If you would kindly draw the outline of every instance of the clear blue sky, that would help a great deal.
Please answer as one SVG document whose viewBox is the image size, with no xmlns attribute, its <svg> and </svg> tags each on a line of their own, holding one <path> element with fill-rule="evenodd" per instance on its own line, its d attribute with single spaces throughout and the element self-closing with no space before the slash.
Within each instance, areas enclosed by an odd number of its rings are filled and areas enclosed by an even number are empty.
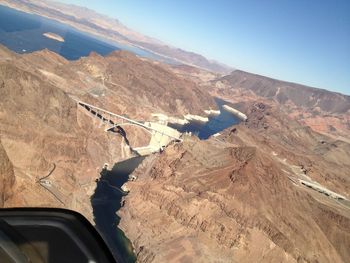
<svg viewBox="0 0 350 263">
<path fill-rule="evenodd" d="M 341 92 L 350 95 L 350 0 L 261 0 L 249 1 L 219 0 L 215 1 L 197 0 L 131 0 L 60 0 L 64 2 L 84 6 L 118 19 L 127 26 L 142 33 L 159 39 L 174 46 L 199 53 L 210 59 L 214 59 L 236 68 L 280 79 Z"/>
</svg>

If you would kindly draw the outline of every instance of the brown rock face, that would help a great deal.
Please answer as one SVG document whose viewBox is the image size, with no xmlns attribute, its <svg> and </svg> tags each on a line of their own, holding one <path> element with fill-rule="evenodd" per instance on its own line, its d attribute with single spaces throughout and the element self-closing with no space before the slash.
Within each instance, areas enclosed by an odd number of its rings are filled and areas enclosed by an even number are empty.
<svg viewBox="0 0 350 263">
<path fill-rule="evenodd" d="M 345 113 L 350 110 L 350 97 L 345 95 L 320 89 L 313 88 L 298 84 L 286 82 L 238 70 L 231 72 L 231 74 L 216 80 L 226 82 L 230 85 L 232 89 L 244 89 L 249 90 L 261 97 L 272 99 L 281 104 L 289 102 L 294 105 L 300 107 L 315 108 L 319 108 L 323 111 L 331 113 Z"/>
<path fill-rule="evenodd" d="M 1 192 L 0 199 L 0 207 L 4 207 L 5 202 L 7 201 L 12 194 L 12 187 L 14 183 L 15 179 L 13 168 L 13 166 L 8 157 L 0 141 L 0 194 Z"/>
<path fill-rule="evenodd" d="M 130 192 L 120 213 L 121 227 L 134 245 L 139 262 L 347 262 L 350 257 L 350 213 L 349 204 L 350 180 L 348 174 L 350 167 L 350 144 L 344 140 L 332 139 L 300 124 L 298 111 L 307 114 L 319 109 L 314 99 L 299 102 L 294 90 L 290 93 L 282 89 L 266 94 L 253 78 L 248 84 L 256 88 L 228 89 L 232 83 L 216 82 L 211 92 L 225 98 L 237 94 L 243 96 L 231 98 L 233 102 L 244 99 L 245 103 L 236 103 L 235 107 L 248 115 L 248 121 L 223 132 L 221 136 L 202 141 L 194 137 L 185 137 L 183 143 L 171 145 L 161 154 L 148 157 L 134 173 L 137 177 L 137 181 L 127 182 Z M 123 142 L 121 138 L 104 132 L 93 119 L 80 110 L 72 97 L 138 120 L 146 120 L 155 112 L 178 116 L 189 113 L 200 114 L 205 109 L 214 107 L 213 99 L 204 89 L 199 87 L 200 76 L 213 77 L 201 72 L 192 72 L 193 76 L 186 80 L 174 73 L 182 69 L 170 69 L 160 64 L 139 58 L 126 52 L 115 52 L 104 58 L 95 53 L 72 63 L 47 50 L 19 56 L 0 47 L 0 189 L 2 193 L 0 206 L 58 206 L 77 210 L 92 220 L 90 199 L 95 187 L 94 180 L 104 162 L 113 163 L 122 159 Z M 331 114 L 333 118 L 339 118 L 340 114 L 346 115 L 346 104 L 340 107 L 332 104 L 327 108 L 321 103 L 320 114 Z M 127 131 L 131 144 L 141 146 L 146 141 L 143 133 L 131 129 Z M 289 98 L 283 103 L 278 100 L 277 92 L 282 92 Z M 319 94 L 317 98 L 323 100 L 325 95 Z M 198 79 L 196 84 L 188 79 Z M 239 84 L 245 86 L 243 79 Z"/>
<path fill-rule="evenodd" d="M 227 138 L 227 142 L 243 145 L 247 144 L 251 144 L 267 152 L 273 153 L 282 160 L 289 159 L 297 165 L 302 166 L 307 174 L 322 184 L 330 188 L 343 194 L 348 195 L 350 188 L 350 182 L 348 174 L 350 155 L 350 144 L 341 140 L 334 139 L 324 135 L 315 132 L 311 129 L 302 125 L 290 117 L 281 112 L 279 107 L 275 106 L 269 106 L 260 102 L 248 103 L 242 109 L 248 114 L 248 121 L 239 129 L 244 130 L 244 136 L 233 134 Z"/>
<path fill-rule="evenodd" d="M 350 96 L 293 83 L 278 80 L 238 70 L 237 70 L 228 75 L 212 81 L 208 84 L 208 88 L 213 95 L 220 97 L 235 103 L 240 103 L 243 101 L 248 101 L 263 100 L 269 104 L 277 105 L 292 118 L 301 122 L 312 128 L 315 131 L 323 133 L 342 140 L 350 141 Z"/>
<path fill-rule="evenodd" d="M 14 170 L 16 177 L 16 182 L 13 188 L 13 194 L 6 204 L 8 206 L 62 206 L 78 210 L 91 218 L 90 213 L 88 192 L 92 192 L 94 185 L 91 180 L 96 176 L 96 169 L 99 165 L 98 161 L 93 163 L 93 156 L 86 151 L 91 137 L 88 133 L 89 125 L 84 129 L 78 124 L 76 104 L 61 90 L 43 81 L 32 73 L 23 70 L 10 63 L 1 63 L 0 68 L 0 78 L 3 83 L 0 93 L 0 106 L 1 110 L 0 117 L 1 123 L 0 130 L 3 144 L 9 158 L 14 165 Z M 53 185 L 47 188 L 39 184 L 39 179 L 50 173 L 52 171 L 49 179 Z M 100 140 L 97 144 L 103 145 Z"/>
<path fill-rule="evenodd" d="M 120 210 L 121 220 L 121 227 L 134 244 L 140 262 L 347 262 L 350 257 L 348 249 L 350 245 L 350 214 L 349 203 L 340 201 L 300 184 L 299 178 L 316 182 L 348 197 L 350 183 L 347 174 L 350 157 L 347 151 L 349 144 L 337 146 L 335 151 L 330 145 L 337 142 L 302 126 L 277 110 L 262 103 L 253 103 L 246 108 L 249 121 L 226 131 L 222 136 L 203 141 L 190 137 L 185 138 L 183 144 L 168 147 L 165 152 L 157 157 L 150 157 L 133 173 L 139 178 L 134 182 L 127 182 L 130 193 L 126 198 L 125 206 Z M 341 151 L 344 158 L 337 159 Z"/>
<path fill-rule="evenodd" d="M 106 133 L 103 128 L 99 128 L 100 122 L 87 115 L 85 111 L 78 108 L 73 98 L 91 103 L 116 113 L 127 115 L 137 120 L 149 120 L 152 113 L 161 112 L 170 115 L 181 115 L 187 113 L 201 113 L 215 103 L 210 95 L 200 90 L 193 82 L 181 79 L 161 65 L 141 59 L 127 52 L 116 52 L 107 57 L 103 57 L 93 54 L 86 58 L 71 62 L 52 52 L 45 50 L 24 55 L 18 55 L 0 46 L 0 135 L 2 145 L 0 163 L 2 195 L 0 205 L 13 206 L 44 206 L 65 207 L 79 211 L 92 220 L 90 199 L 95 187 L 94 179 L 99 176 L 99 172 L 104 163 L 112 164 L 130 156 L 121 155 L 125 143 L 119 135 Z M 146 136 L 143 131 L 132 128 L 125 128 L 131 146 L 146 146 L 150 138 Z M 15 182 L 10 178 L 16 178 Z"/>
<path fill-rule="evenodd" d="M 158 110 L 164 113 L 180 116 L 189 113 L 203 115 L 203 109 L 216 107 L 215 103 L 211 97 L 205 90 L 201 89 L 194 83 L 179 77 L 170 71 L 163 65 L 146 60 L 142 60 L 136 56 L 126 51 L 117 51 L 112 53 L 105 58 L 98 55 L 94 54 L 82 59 L 76 63 L 72 63 L 72 70 L 84 70 L 88 75 L 104 85 L 108 90 L 106 95 L 113 96 L 118 96 L 128 107 L 126 111 L 128 115 L 142 111 L 139 109 L 147 109 L 147 112 Z"/>
</svg>

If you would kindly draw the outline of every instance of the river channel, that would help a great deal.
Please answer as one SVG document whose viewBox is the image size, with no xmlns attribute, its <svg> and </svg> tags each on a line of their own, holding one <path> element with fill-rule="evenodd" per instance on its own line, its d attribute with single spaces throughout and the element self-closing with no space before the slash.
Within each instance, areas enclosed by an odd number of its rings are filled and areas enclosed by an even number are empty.
<svg viewBox="0 0 350 263">
<path fill-rule="evenodd" d="M 122 197 L 126 194 L 121 190 L 121 186 L 127 181 L 129 176 L 145 157 L 135 157 L 124 161 L 116 163 L 111 170 L 103 170 L 100 175 L 100 179 L 98 180 L 95 192 L 91 199 L 96 226 L 111 250 L 114 256 L 118 262 L 124 262 L 128 263 L 137 261 L 133 249 L 132 244 L 122 231 L 118 226 L 120 219 L 116 213 L 121 207 Z M 237 118 L 227 111 L 223 110 L 222 106 L 228 103 L 216 98 L 216 102 L 221 113 L 217 116 L 209 117 L 209 121 L 205 124 L 193 123 L 183 126 L 170 126 L 182 132 L 190 132 L 202 139 L 206 139 L 215 134 L 239 122 Z"/>
</svg>

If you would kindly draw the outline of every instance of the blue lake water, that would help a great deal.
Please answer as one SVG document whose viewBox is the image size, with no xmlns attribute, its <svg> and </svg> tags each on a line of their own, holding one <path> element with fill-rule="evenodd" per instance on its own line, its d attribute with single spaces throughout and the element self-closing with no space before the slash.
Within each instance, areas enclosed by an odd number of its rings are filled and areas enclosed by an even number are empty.
<svg viewBox="0 0 350 263">
<path fill-rule="evenodd" d="M 113 43 L 109 41 L 99 39 L 86 33 L 80 32 L 72 27 L 53 20 L 49 19 L 33 14 L 29 14 L 0 5 L 0 43 L 12 50 L 18 53 L 27 53 L 44 49 L 46 48 L 57 53 L 70 60 L 75 60 L 88 55 L 93 51 L 102 55 L 105 55 L 115 50 L 127 50 L 141 56 L 160 60 L 164 59 L 150 52 L 136 47 Z M 59 35 L 64 38 L 65 42 L 61 42 L 42 36 L 46 32 L 51 32 Z"/>
<path fill-rule="evenodd" d="M 211 136 L 222 131 L 227 128 L 231 127 L 233 125 L 237 124 L 241 121 L 232 114 L 223 109 L 223 105 L 228 104 L 231 104 L 227 102 L 218 98 L 215 98 L 216 103 L 220 111 L 220 115 L 213 117 L 209 117 L 209 121 L 206 123 L 204 125 L 196 122 L 192 122 L 188 124 L 183 126 L 171 124 L 169 126 L 174 128 L 181 132 L 191 132 L 195 135 L 202 139 L 207 139 Z"/>
</svg>

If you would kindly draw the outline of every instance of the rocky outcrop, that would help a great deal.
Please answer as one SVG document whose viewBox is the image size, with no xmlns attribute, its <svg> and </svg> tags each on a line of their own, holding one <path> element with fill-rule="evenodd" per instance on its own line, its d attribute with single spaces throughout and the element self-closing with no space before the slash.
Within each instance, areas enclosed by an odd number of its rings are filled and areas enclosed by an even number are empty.
<svg viewBox="0 0 350 263">
<path fill-rule="evenodd" d="M 215 81 L 227 83 L 231 89 L 242 89 L 249 90 L 260 97 L 272 99 L 281 104 L 291 103 L 300 108 L 318 108 L 323 111 L 330 113 L 347 113 L 350 109 L 350 97 L 342 94 L 321 89 L 314 88 L 294 83 L 286 82 L 238 70 L 234 70 L 231 74 L 218 79 Z"/>
<path fill-rule="evenodd" d="M 289 159 L 298 166 L 303 167 L 303 173 L 306 173 L 317 181 L 333 190 L 342 194 L 348 195 L 350 188 L 350 181 L 348 177 L 349 161 L 350 144 L 344 141 L 332 138 L 319 133 L 315 132 L 310 128 L 301 124 L 281 111 L 279 107 L 275 106 L 270 106 L 264 103 L 258 102 L 251 102 L 244 105 L 240 109 L 248 114 L 248 121 L 239 127 L 236 131 L 228 136 L 229 132 L 224 133 L 224 139 L 231 143 L 243 145 L 249 144 L 260 148 L 267 152 L 274 153 L 280 160 Z M 243 131 L 244 136 L 238 135 L 239 131 Z"/>
<path fill-rule="evenodd" d="M 125 205 L 119 212 L 121 219 L 120 226 L 133 243 L 140 262 L 346 262 L 350 255 L 345 247 L 350 245 L 350 211 L 347 203 L 339 204 L 337 200 L 301 185 L 296 179 L 306 176 L 344 194 L 348 193 L 349 182 L 345 181 L 343 186 L 339 182 L 346 179 L 349 157 L 349 153 L 341 160 L 333 160 L 330 156 L 338 156 L 330 148 L 319 154 L 314 151 L 322 145 L 332 143 L 330 138 L 317 134 L 295 122 L 272 107 L 261 103 L 254 103 L 247 106 L 248 121 L 226 131 L 221 136 L 204 141 L 189 137 L 185 138 L 184 142 L 167 148 L 164 153 L 153 159 L 149 158 L 133 173 L 139 179 L 126 185 L 131 192 L 125 199 Z M 328 184 L 321 178 L 328 177 Z M 334 165 L 345 166 L 336 169 Z M 337 179 L 331 176 L 338 174 Z"/>
<path fill-rule="evenodd" d="M 7 153 L 9 159 L 15 166 L 15 172 L 16 182 L 11 189 L 13 194 L 7 202 L 7 206 L 62 206 L 80 211 L 91 219 L 90 196 L 94 188 L 93 178 L 95 178 L 99 167 L 111 157 L 108 152 L 100 157 L 96 157 L 89 148 L 106 148 L 106 138 L 102 136 L 95 141 L 90 133 L 93 128 L 88 122 L 80 125 L 77 121 L 83 122 L 85 116 L 80 117 L 77 111 L 76 103 L 61 90 L 45 82 L 36 75 L 20 68 L 9 62 L 0 64 L 0 78 L 4 84 L 0 91 L 0 106 L 1 110 L 0 119 L 0 128 L 2 143 Z M 51 173 L 49 179 L 52 185 L 48 188 L 40 184 L 39 179 Z M 107 159 L 101 160 L 103 156 Z"/>
<path fill-rule="evenodd" d="M 214 100 L 206 91 L 200 88 L 194 83 L 177 76 L 162 65 L 151 61 L 143 60 L 128 52 L 124 51 L 111 52 L 106 58 L 93 54 L 86 58 L 83 58 L 77 62 L 71 64 L 74 69 L 84 70 L 88 75 L 93 77 L 99 82 L 105 85 L 108 89 L 106 93 L 112 92 L 114 96 L 119 96 L 121 100 L 124 100 L 130 108 L 127 109 L 128 115 L 133 114 L 134 111 L 139 112 L 147 110 L 148 115 L 151 109 L 158 109 L 158 112 L 164 113 L 169 115 L 182 116 L 186 114 L 199 114 L 203 115 L 203 110 L 216 107 Z M 139 107 L 135 109 L 135 104 Z"/>
<path fill-rule="evenodd" d="M 13 173 L 16 180 L 9 185 L 7 179 L 3 183 L 9 187 L 4 193 L 7 206 L 31 206 L 64 207 L 79 211 L 92 220 L 90 199 L 95 187 L 95 181 L 104 163 L 112 164 L 132 155 L 131 151 L 124 156 L 125 142 L 120 135 L 106 133 L 99 120 L 92 118 L 82 109 L 78 108 L 75 99 L 82 100 L 116 113 L 138 120 L 148 120 L 153 112 L 163 112 L 169 115 L 181 116 L 185 113 L 201 112 L 214 103 L 209 94 L 199 89 L 195 83 L 180 78 L 160 65 L 139 58 L 127 52 L 116 52 L 105 58 L 93 53 L 88 57 L 72 62 L 66 60 L 57 54 L 47 50 L 21 55 L 16 54 L 0 46 L 1 59 L 0 64 L 0 131 L 1 141 L 10 163 L 14 164 L 14 172 L 6 165 L 3 171 L 3 178 L 12 178 Z M 134 127 L 124 127 L 128 140 L 133 147 L 144 146 L 149 143 L 150 135 L 142 130 Z M 42 177 L 50 182 L 49 186 L 41 183 Z M 13 195 L 7 195 L 12 191 Z"/>
<path fill-rule="evenodd" d="M 206 90 L 201 88 L 193 82 L 177 76 L 164 65 L 144 59 L 125 51 L 115 51 L 105 57 L 93 53 L 76 61 L 68 61 L 55 53 L 47 50 L 40 51 L 16 57 L 16 65 L 24 70 L 33 72 L 48 83 L 63 90 L 73 96 L 90 103 L 120 114 L 125 114 L 135 119 L 144 120 L 151 118 L 151 113 L 161 113 L 171 116 L 182 117 L 187 114 L 204 115 L 203 110 L 208 109 L 216 109 L 216 103 Z"/>
<path fill-rule="evenodd" d="M 0 194 L 1 192 L 0 199 L 0 207 L 4 207 L 6 201 L 10 198 L 13 193 L 12 189 L 15 179 L 13 168 L 13 166 L 8 157 L 2 145 L 0 139 Z"/>
<path fill-rule="evenodd" d="M 350 141 L 350 124 L 350 96 L 338 93 L 274 79 L 238 70 L 235 70 L 229 75 L 207 82 L 207 87 L 213 95 L 235 103 L 242 104 L 242 102 L 251 102 L 257 100 L 263 100 L 266 104 L 279 105 L 280 109 L 293 118 L 312 128 L 314 131 L 323 133 L 338 139 Z"/>
</svg>

